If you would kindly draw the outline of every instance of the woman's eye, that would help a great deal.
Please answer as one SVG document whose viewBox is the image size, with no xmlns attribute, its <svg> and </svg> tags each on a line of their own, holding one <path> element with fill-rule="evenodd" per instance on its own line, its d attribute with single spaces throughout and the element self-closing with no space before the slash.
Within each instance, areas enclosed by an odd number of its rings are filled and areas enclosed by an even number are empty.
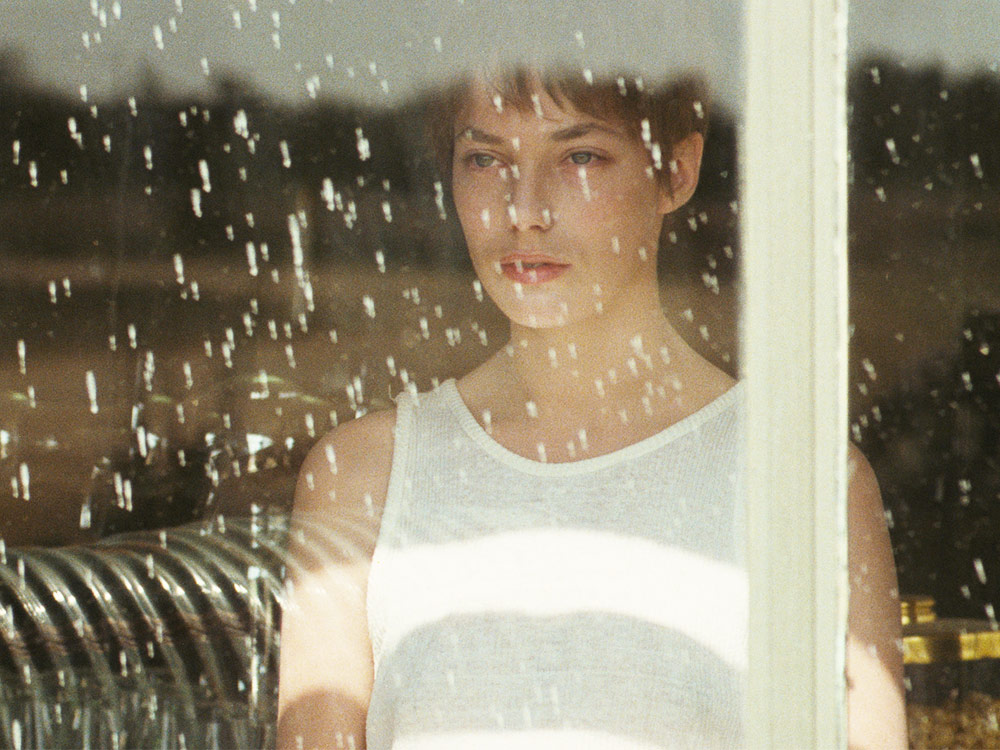
<svg viewBox="0 0 1000 750">
<path fill-rule="evenodd" d="M 576 152 L 571 154 L 570 158 L 573 163 L 577 165 L 586 165 L 591 163 L 595 159 L 595 155 L 589 152 Z"/>
<path fill-rule="evenodd" d="M 486 154 L 473 154 L 472 159 L 475 166 L 481 168 L 487 168 L 493 165 L 496 160 L 493 156 Z"/>
</svg>

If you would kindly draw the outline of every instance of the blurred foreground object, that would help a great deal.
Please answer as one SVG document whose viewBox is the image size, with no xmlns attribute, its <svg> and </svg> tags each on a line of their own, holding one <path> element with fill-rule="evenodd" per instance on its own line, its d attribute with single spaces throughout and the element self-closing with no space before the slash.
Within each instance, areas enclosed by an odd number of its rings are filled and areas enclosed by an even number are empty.
<svg viewBox="0 0 1000 750">
<path fill-rule="evenodd" d="M 247 517 L 217 519 L 164 531 L 122 534 L 93 545 L 48 549 L 0 550 L 0 747 L 155 748 L 244 748 L 273 746 L 277 701 L 277 653 L 287 516 L 258 514 Z"/>
</svg>

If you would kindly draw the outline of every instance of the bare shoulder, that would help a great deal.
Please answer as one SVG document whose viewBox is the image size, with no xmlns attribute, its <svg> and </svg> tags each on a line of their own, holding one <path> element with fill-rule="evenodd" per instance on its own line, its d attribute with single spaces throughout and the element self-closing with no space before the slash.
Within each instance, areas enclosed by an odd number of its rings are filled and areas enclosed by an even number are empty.
<svg viewBox="0 0 1000 750">
<path fill-rule="evenodd" d="M 848 514 L 851 530 L 885 533 L 885 519 L 880 490 L 876 476 L 870 464 L 861 451 L 854 444 L 849 444 L 848 463 Z"/>
<path fill-rule="evenodd" d="M 317 513 L 334 509 L 351 510 L 380 511 L 384 503 L 392 462 L 394 431 L 396 419 L 395 408 L 370 413 L 340 426 L 325 435 L 314 445 L 302 465 L 297 482 L 294 503 L 296 513 Z"/>
<path fill-rule="evenodd" d="M 850 445 L 848 461 L 848 556 L 851 591 L 851 629 L 854 635 L 869 638 L 883 627 L 890 627 L 893 632 L 898 630 L 900 621 L 895 568 L 885 514 L 875 473 L 859 449 Z"/>
<path fill-rule="evenodd" d="M 282 618 L 282 642 L 279 682 L 278 746 L 282 748 L 342 746 L 341 739 L 347 736 L 352 746 L 364 747 L 365 718 L 372 688 L 374 671 L 366 612 L 367 580 L 392 462 L 395 410 L 375 412 L 342 425 L 321 438 L 307 456 L 301 468 L 296 489 L 288 561 L 288 580 Z"/>
<path fill-rule="evenodd" d="M 851 444 L 848 461 L 848 553 L 850 592 L 847 655 L 848 699 L 848 733 L 850 747 L 906 748 L 906 729 L 902 683 L 901 625 L 896 574 L 886 520 L 876 476 L 869 463 L 858 449 Z"/>
</svg>

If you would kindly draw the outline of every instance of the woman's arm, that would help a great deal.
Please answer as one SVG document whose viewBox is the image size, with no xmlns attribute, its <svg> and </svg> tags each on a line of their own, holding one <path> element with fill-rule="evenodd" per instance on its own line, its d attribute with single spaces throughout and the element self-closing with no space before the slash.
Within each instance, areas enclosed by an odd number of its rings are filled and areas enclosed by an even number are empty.
<svg viewBox="0 0 1000 750">
<path fill-rule="evenodd" d="M 373 681 L 373 666 L 366 612 L 367 577 L 390 471 L 395 412 L 377 412 L 344 425 L 320 440 L 305 460 L 296 487 L 288 569 L 288 584 L 282 616 L 278 738 L 278 748 L 365 747 L 365 722 Z"/>
<path fill-rule="evenodd" d="M 903 688 L 903 669 L 901 643 L 901 616 L 895 568 L 880 493 L 874 473 L 861 452 L 851 446 L 848 469 L 849 473 L 848 531 L 850 592 L 847 655 L 848 709 L 848 737 L 850 750 L 902 750 L 908 746 Z"/>
</svg>

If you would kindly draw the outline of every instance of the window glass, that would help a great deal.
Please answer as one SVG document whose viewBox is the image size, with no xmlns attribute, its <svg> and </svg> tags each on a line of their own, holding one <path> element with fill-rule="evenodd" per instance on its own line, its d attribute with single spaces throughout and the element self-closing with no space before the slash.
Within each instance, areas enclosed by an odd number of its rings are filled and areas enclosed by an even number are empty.
<svg viewBox="0 0 1000 750">
<path fill-rule="evenodd" d="M 450 190 L 423 134 L 426 110 L 441 88 L 477 64 L 522 61 L 563 68 L 585 78 L 619 70 L 636 87 L 692 72 L 707 80 L 710 94 L 696 104 L 710 123 L 696 195 L 668 219 L 657 260 L 663 305 L 670 323 L 715 369 L 735 377 L 738 234 L 736 135 L 740 114 L 738 7 L 712 3 L 709 10 L 641 3 L 624 16 L 604 6 L 538 11 L 527 4 L 349 2 L 266 0 L 214 3 L 39 0 L 0 4 L 5 23 L 0 38 L 0 254 L 5 268 L 0 280 L 0 645 L 6 745 L 94 746 L 255 746 L 275 743 L 280 586 L 290 564 L 285 552 L 295 479 L 310 447 L 332 428 L 389 406 L 405 389 L 424 392 L 479 365 L 508 341 L 508 323 L 475 276 Z M 301 530 L 329 558 L 354 542 L 347 532 Z"/>
<path fill-rule="evenodd" d="M 988 644 L 995 638 L 997 589 L 997 444 L 1000 329 L 996 276 L 998 169 L 997 126 L 1000 115 L 1000 84 L 995 46 L 987 35 L 1000 19 L 992 3 L 903 3 L 851 3 L 850 142 L 852 169 L 850 193 L 851 411 L 853 437 L 872 461 L 885 500 L 902 595 L 914 608 L 904 634 L 911 741 L 915 747 L 984 746 L 996 741 L 996 672 Z M 979 634 L 980 646 L 956 650 L 956 628 Z"/>
</svg>

